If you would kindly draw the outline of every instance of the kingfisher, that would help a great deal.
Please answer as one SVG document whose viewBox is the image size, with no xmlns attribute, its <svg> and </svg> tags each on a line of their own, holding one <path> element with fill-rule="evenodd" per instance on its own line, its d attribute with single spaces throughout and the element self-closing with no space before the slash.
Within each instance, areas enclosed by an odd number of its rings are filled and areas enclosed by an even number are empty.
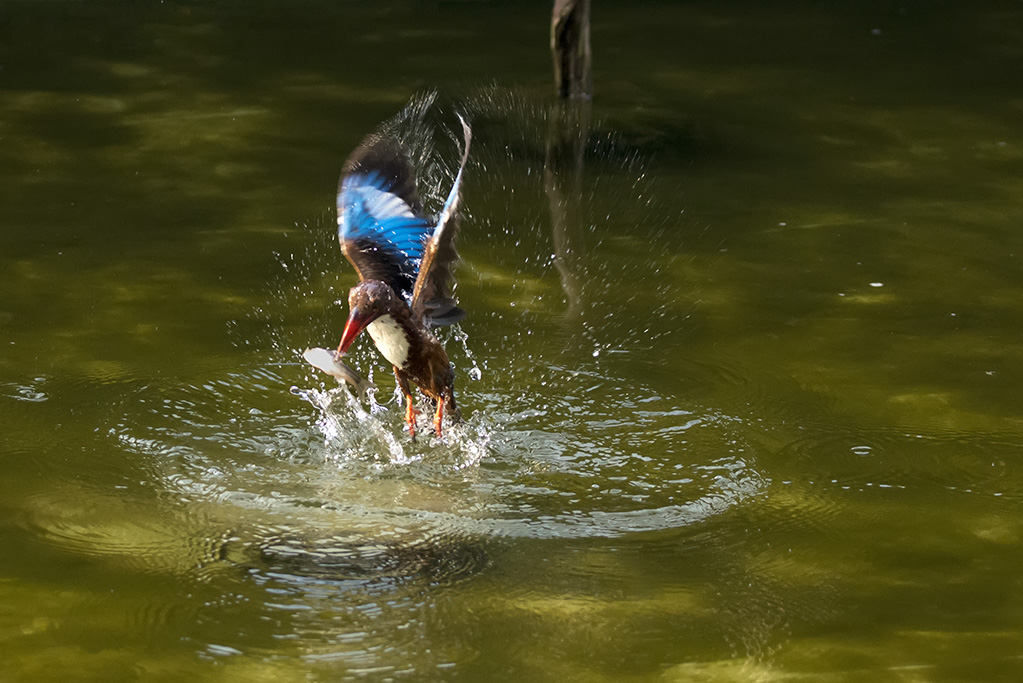
<svg viewBox="0 0 1023 683">
<path fill-rule="evenodd" d="M 398 385 L 406 401 L 405 419 L 410 435 L 415 438 L 416 410 L 410 384 L 414 383 L 436 406 L 432 427 L 440 438 L 445 409 L 454 420 L 460 418 L 454 395 L 454 370 L 443 346 L 430 328 L 454 324 L 466 315 L 452 296 L 453 277 L 452 267 L 458 256 L 454 245 L 463 176 L 471 142 L 471 128 L 462 116 L 458 116 L 465 138 L 460 163 L 450 191 L 436 220 L 425 214 L 417 191 L 416 176 L 405 147 L 391 135 L 379 133 L 368 136 L 345 162 L 340 179 L 337 200 L 337 222 L 341 251 L 356 270 L 360 281 L 349 292 L 349 315 L 334 357 L 338 362 L 361 332 L 366 329 L 382 356 L 392 364 Z"/>
</svg>

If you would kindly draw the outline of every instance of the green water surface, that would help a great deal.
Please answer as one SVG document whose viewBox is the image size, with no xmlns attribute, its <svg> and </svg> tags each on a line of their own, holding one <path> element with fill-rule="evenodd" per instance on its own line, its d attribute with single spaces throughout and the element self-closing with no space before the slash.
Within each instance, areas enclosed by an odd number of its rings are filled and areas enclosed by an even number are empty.
<svg viewBox="0 0 1023 683">
<path fill-rule="evenodd" d="M 593 2 L 594 97 L 592 107 L 556 107 L 547 44 L 548 2 L 85 2 L 5 0 L 0 18 L 0 681 L 1023 681 L 1023 15 L 1020 2 Z M 386 124 L 423 152 L 422 191 L 430 206 L 442 201 L 456 157 L 454 111 L 466 112 L 476 133 L 464 193 L 457 295 L 470 316 L 442 336 L 456 366 L 464 423 L 411 442 L 387 366 L 363 339 L 351 362 L 381 387 L 367 408 L 300 361 L 305 346 L 337 344 L 354 275 L 336 247 L 333 203 L 340 164 L 365 135 Z"/>
</svg>

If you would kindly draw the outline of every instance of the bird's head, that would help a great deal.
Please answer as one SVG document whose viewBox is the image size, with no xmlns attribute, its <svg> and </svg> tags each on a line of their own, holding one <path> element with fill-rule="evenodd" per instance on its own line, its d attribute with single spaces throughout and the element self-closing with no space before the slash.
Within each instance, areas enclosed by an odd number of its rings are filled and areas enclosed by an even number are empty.
<svg viewBox="0 0 1023 683">
<path fill-rule="evenodd" d="M 380 280 L 368 280 L 361 282 L 350 290 L 349 297 L 349 315 L 336 356 L 338 358 L 346 353 L 356 337 L 371 323 L 390 311 L 398 299 L 390 286 Z"/>
</svg>

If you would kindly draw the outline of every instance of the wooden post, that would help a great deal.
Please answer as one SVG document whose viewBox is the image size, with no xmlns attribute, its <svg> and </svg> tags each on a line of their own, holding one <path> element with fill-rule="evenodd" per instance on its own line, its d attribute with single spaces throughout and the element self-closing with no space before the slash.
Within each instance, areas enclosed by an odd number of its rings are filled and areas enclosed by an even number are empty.
<svg viewBox="0 0 1023 683">
<path fill-rule="evenodd" d="M 555 0 L 551 19 L 551 49 L 554 66 L 555 85 L 559 97 L 591 99 L 593 95 L 592 62 L 590 39 L 590 0 Z"/>
</svg>

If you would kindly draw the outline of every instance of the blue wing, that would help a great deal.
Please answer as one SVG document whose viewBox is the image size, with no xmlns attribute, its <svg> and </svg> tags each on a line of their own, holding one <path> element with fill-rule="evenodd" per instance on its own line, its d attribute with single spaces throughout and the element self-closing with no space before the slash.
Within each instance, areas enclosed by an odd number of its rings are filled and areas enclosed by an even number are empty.
<svg viewBox="0 0 1023 683">
<path fill-rule="evenodd" d="M 433 222 L 421 215 L 421 205 L 415 190 L 414 173 L 401 147 L 391 139 L 371 137 L 348 159 L 341 179 L 337 201 L 339 238 L 343 252 L 356 269 L 361 279 L 377 279 L 388 283 L 397 293 L 410 300 L 426 244 L 434 230 Z"/>
</svg>

